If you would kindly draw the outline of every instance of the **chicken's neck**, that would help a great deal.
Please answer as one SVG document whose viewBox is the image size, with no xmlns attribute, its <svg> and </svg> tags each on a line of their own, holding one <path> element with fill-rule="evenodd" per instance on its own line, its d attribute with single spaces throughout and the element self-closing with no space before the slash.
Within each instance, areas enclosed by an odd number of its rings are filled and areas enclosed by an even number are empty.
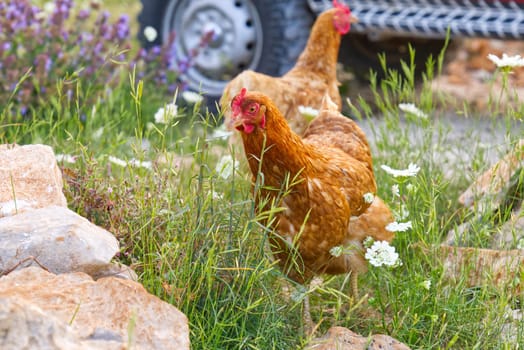
<svg viewBox="0 0 524 350">
<path fill-rule="evenodd" d="M 268 122 L 266 129 L 258 129 L 249 135 L 243 134 L 243 138 L 244 148 L 252 174 L 255 178 L 260 171 L 264 177 L 264 184 L 268 186 L 280 188 L 283 184 L 287 177 L 290 181 L 303 174 L 309 163 L 312 151 L 309 146 L 304 144 L 299 136 L 292 132 L 285 120 L 277 121 Z"/>
<path fill-rule="evenodd" d="M 312 28 L 311 33 L 306 46 L 304 50 L 299 57 L 293 69 L 287 75 L 303 74 L 305 69 L 310 73 L 314 73 L 326 76 L 331 79 L 336 79 L 336 66 L 338 59 L 338 54 L 341 41 L 341 35 L 335 29 L 333 25 L 333 20 L 331 16 L 325 16 L 325 18 L 319 17 Z"/>
</svg>

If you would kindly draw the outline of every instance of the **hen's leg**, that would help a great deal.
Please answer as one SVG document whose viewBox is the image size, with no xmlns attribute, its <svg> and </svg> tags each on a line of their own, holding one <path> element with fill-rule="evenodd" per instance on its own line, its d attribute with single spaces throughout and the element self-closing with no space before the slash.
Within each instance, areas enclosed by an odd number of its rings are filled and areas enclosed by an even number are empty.
<svg viewBox="0 0 524 350">
<path fill-rule="evenodd" d="M 310 295 L 306 294 L 303 300 L 303 321 L 304 323 L 305 333 L 309 335 L 312 333 L 314 328 L 310 312 L 310 307 L 309 296 Z"/>
<path fill-rule="evenodd" d="M 355 302 L 358 300 L 358 273 L 354 271 L 352 271 L 350 277 L 350 285 L 352 297 Z"/>
</svg>

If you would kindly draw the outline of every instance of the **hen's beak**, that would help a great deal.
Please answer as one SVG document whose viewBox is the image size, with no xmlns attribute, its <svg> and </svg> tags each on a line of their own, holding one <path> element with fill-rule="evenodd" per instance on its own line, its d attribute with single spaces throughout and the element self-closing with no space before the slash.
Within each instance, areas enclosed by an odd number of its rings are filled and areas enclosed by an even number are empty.
<svg viewBox="0 0 524 350">
<path fill-rule="evenodd" d="M 234 129 L 232 128 L 239 130 L 240 127 L 243 126 L 243 121 L 241 116 L 239 115 L 232 115 L 230 120 L 228 124 L 229 129 Z"/>
<path fill-rule="evenodd" d="M 242 122 L 241 118 L 237 118 L 231 121 L 231 126 L 236 129 L 237 129 L 241 126 L 243 125 L 243 120 Z"/>
<path fill-rule="evenodd" d="M 350 17 L 350 23 L 358 23 L 359 21 L 358 17 L 354 16 L 356 15 L 351 14 Z"/>
</svg>

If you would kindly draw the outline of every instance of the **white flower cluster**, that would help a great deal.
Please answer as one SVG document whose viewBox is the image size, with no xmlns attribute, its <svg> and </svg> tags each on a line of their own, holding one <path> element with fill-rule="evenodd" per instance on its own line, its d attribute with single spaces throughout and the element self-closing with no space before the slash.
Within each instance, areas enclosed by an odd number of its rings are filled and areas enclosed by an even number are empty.
<svg viewBox="0 0 524 350">
<path fill-rule="evenodd" d="M 381 168 L 389 174 L 393 176 L 394 177 L 412 177 L 417 175 L 420 170 L 420 167 L 415 164 L 411 163 L 410 162 L 407 169 L 400 170 L 394 169 L 386 165 L 381 165 Z"/>
<path fill-rule="evenodd" d="M 133 158 L 128 161 L 123 160 L 117 157 L 111 156 L 109 156 L 108 159 L 110 162 L 121 167 L 133 166 L 134 167 L 139 167 L 147 169 L 152 169 L 152 162 L 150 161 L 144 161 L 138 160 Z"/>
<path fill-rule="evenodd" d="M 423 119 L 427 119 L 428 115 L 418 108 L 412 103 L 400 103 L 398 106 L 400 110 L 404 111 L 403 112 L 411 114 L 419 118 Z"/>
<path fill-rule="evenodd" d="M 76 162 L 77 157 L 75 156 L 70 155 L 66 154 L 57 154 L 56 153 L 55 158 L 58 162 L 69 163 L 71 163 L 72 164 Z"/>
<path fill-rule="evenodd" d="M 391 188 L 392 191 L 392 195 L 395 197 L 400 197 L 400 189 L 398 184 L 393 184 Z"/>
<path fill-rule="evenodd" d="M 236 163 L 231 155 L 224 155 L 218 162 L 215 169 L 218 175 L 227 180 L 227 179 L 231 177 L 234 171 L 234 170 L 238 169 L 238 164 Z"/>
<path fill-rule="evenodd" d="M 298 106 L 298 110 L 301 115 L 308 120 L 311 120 L 318 116 L 319 112 L 320 111 L 316 109 L 308 106 L 299 105 L 301 106 Z"/>
<path fill-rule="evenodd" d="M 222 124 L 221 126 L 215 129 L 208 139 L 208 141 L 210 140 L 214 140 L 219 139 L 224 140 L 230 137 L 233 133 L 233 132 L 226 129 L 225 124 Z"/>
<path fill-rule="evenodd" d="M 510 68 L 515 67 L 523 67 L 524 65 L 524 57 L 523 59 L 520 55 L 508 56 L 507 54 L 503 53 L 502 58 L 500 58 L 494 54 L 490 54 L 487 56 L 489 60 L 491 60 L 497 67 L 501 68 L 510 67 Z"/>
<path fill-rule="evenodd" d="M 170 123 L 172 119 L 176 117 L 178 112 L 178 107 L 175 103 L 172 103 L 168 104 L 164 107 L 159 108 L 155 114 L 154 117 L 156 123 L 166 124 Z"/>
<path fill-rule="evenodd" d="M 369 192 L 363 195 L 364 202 L 368 204 L 369 204 L 373 203 L 375 196 L 373 193 Z"/>
<path fill-rule="evenodd" d="M 404 232 L 412 228 L 412 224 L 411 221 L 407 221 L 409 222 L 401 223 L 397 222 L 393 222 L 389 224 L 385 227 L 386 229 L 387 230 L 391 232 Z"/>
<path fill-rule="evenodd" d="M 388 266 L 395 267 L 401 264 L 398 253 L 396 252 L 394 247 L 390 245 L 387 241 L 376 241 L 366 250 L 365 257 L 371 265 L 378 267 L 384 266 Z"/>
<path fill-rule="evenodd" d="M 158 36 L 157 30 L 154 27 L 150 26 L 146 26 L 143 31 L 144 36 L 148 42 L 151 42 L 155 41 Z"/>
<path fill-rule="evenodd" d="M 341 246 L 336 246 L 332 248 L 331 248 L 329 252 L 334 257 L 338 257 L 342 255 L 343 253 L 343 247 Z"/>
<path fill-rule="evenodd" d="M 203 97 L 199 94 L 195 92 L 191 91 L 186 91 L 182 92 L 182 97 L 186 102 L 191 104 L 195 104 L 199 103 L 203 101 Z"/>
<path fill-rule="evenodd" d="M 421 281 L 420 286 L 423 288 L 429 291 L 431 287 L 431 280 L 426 280 L 422 282 Z"/>
</svg>

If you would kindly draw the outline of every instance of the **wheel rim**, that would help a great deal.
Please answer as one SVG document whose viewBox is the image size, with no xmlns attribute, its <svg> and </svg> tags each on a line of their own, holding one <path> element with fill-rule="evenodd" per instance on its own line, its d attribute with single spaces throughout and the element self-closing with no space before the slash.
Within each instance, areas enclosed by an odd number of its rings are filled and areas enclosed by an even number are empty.
<svg viewBox="0 0 524 350">
<path fill-rule="evenodd" d="M 197 47 L 207 32 L 213 31 L 213 36 L 209 44 L 200 50 L 198 55 L 194 58 L 190 67 L 182 76 L 192 89 L 201 91 L 210 95 L 219 96 L 228 81 L 245 69 L 255 69 L 259 63 L 262 50 L 262 26 L 257 10 L 251 1 L 241 0 L 223 0 L 219 1 L 211 0 L 171 0 L 168 4 L 162 30 L 162 36 L 166 41 L 172 31 L 176 33 L 175 48 L 178 58 L 187 57 L 191 50 Z"/>
</svg>

